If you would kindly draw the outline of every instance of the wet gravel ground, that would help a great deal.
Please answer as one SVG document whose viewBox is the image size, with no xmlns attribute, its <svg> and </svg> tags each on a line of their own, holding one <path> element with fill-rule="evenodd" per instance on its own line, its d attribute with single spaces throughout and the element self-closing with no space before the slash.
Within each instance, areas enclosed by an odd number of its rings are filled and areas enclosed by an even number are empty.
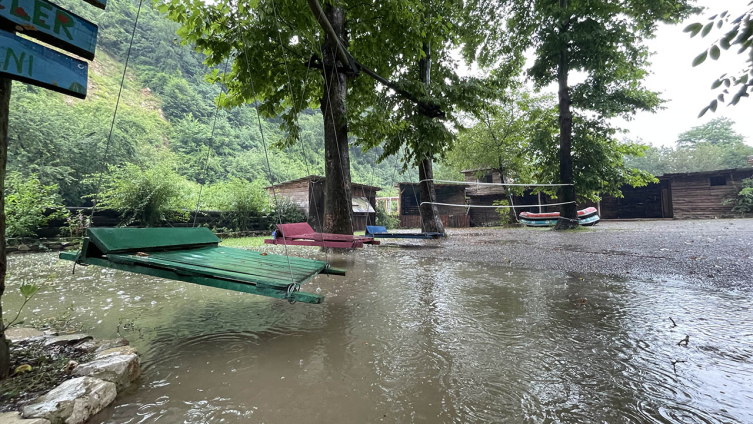
<svg viewBox="0 0 753 424">
<path fill-rule="evenodd" d="M 633 276 L 664 279 L 676 278 L 708 284 L 749 285 L 753 282 L 753 219 L 736 219 L 732 220 L 707 220 L 603 221 L 596 226 L 575 231 L 559 232 L 541 228 L 478 229 L 448 229 L 448 238 L 441 241 L 399 243 L 405 247 L 426 247 L 413 249 L 412 255 L 437 257 L 455 261 L 504 263 L 512 267 L 566 271 L 574 273 L 592 272 L 618 276 Z M 428 248 L 436 244 L 442 248 Z"/>
</svg>

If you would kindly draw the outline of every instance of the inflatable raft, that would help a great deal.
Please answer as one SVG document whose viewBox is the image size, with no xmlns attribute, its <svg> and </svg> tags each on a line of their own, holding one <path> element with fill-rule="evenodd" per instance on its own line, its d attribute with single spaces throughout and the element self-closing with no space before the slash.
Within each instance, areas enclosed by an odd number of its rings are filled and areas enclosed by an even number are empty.
<svg viewBox="0 0 753 424">
<path fill-rule="evenodd" d="M 560 215 L 560 212 L 544 213 L 521 212 L 519 215 L 521 222 L 526 225 L 535 227 L 552 226 L 556 225 Z M 580 225 L 587 226 L 595 225 L 600 219 L 597 209 L 593 207 L 590 207 L 577 212 Z"/>
</svg>

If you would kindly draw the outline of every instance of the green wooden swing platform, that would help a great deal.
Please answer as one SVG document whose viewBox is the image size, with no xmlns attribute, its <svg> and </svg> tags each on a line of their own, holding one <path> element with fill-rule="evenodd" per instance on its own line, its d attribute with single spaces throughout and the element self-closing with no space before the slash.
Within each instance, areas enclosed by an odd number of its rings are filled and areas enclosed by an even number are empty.
<svg viewBox="0 0 753 424">
<path fill-rule="evenodd" d="M 152 276 L 293 301 L 318 304 L 325 298 L 318 294 L 298 291 L 299 286 L 321 273 L 340 275 L 345 275 L 345 270 L 331 267 L 325 262 L 218 246 L 221 240 L 207 228 L 89 228 L 80 252 L 61 252 L 59 258 L 85 265 L 93 265 Z"/>
</svg>

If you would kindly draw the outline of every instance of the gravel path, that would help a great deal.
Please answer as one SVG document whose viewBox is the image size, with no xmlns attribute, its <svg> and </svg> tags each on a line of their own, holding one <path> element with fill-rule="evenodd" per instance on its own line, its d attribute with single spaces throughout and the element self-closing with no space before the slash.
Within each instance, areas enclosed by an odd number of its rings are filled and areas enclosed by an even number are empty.
<svg viewBox="0 0 753 424">
<path fill-rule="evenodd" d="M 603 222 L 594 227 L 577 231 L 561 232 L 537 228 L 485 229 L 476 228 L 460 229 L 448 229 L 448 240 L 400 243 L 404 246 L 429 246 L 437 244 L 442 248 L 417 248 L 410 253 L 417 256 L 430 256 L 470 262 L 484 261 L 509 264 L 514 267 L 581 272 L 592 272 L 620 276 L 634 276 L 656 278 L 681 278 L 688 281 L 735 286 L 753 284 L 753 219 L 731 220 L 674 220 Z"/>
</svg>

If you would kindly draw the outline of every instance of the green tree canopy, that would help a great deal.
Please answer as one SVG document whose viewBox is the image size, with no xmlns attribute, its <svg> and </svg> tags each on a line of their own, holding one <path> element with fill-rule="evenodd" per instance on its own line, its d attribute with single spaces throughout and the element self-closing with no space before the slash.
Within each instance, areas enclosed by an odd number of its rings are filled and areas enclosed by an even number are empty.
<svg viewBox="0 0 753 424">
<path fill-rule="evenodd" d="M 730 145 L 744 143 L 745 137 L 739 134 L 731 127 L 735 124 L 731 119 L 724 117 L 718 117 L 702 125 L 696 126 L 678 136 L 677 143 L 678 147 L 692 147 L 700 143 L 706 143 L 712 145 Z"/>
<path fill-rule="evenodd" d="M 483 111 L 477 123 L 466 130 L 461 131 L 452 151 L 448 153 L 448 163 L 460 170 L 464 169 L 489 168 L 498 170 L 502 176 L 514 178 L 515 182 L 534 183 L 536 171 L 531 148 L 531 140 L 537 132 L 544 131 L 549 134 L 556 133 L 556 110 L 554 98 L 550 96 L 537 96 L 527 92 L 511 91 L 505 96 L 505 100 L 495 104 L 491 110 Z"/>
<path fill-rule="evenodd" d="M 666 147 L 652 147 L 648 149 L 643 157 L 629 157 L 625 159 L 629 165 L 658 176 L 667 173 L 677 173 L 698 172 L 739 168 L 748 166 L 747 157 L 753 154 L 753 146 L 746 144 L 743 136 L 735 132 L 733 128 L 734 122 L 726 118 L 722 117 L 710 121 L 706 124 L 694 127 L 678 136 L 676 148 Z"/>
</svg>

